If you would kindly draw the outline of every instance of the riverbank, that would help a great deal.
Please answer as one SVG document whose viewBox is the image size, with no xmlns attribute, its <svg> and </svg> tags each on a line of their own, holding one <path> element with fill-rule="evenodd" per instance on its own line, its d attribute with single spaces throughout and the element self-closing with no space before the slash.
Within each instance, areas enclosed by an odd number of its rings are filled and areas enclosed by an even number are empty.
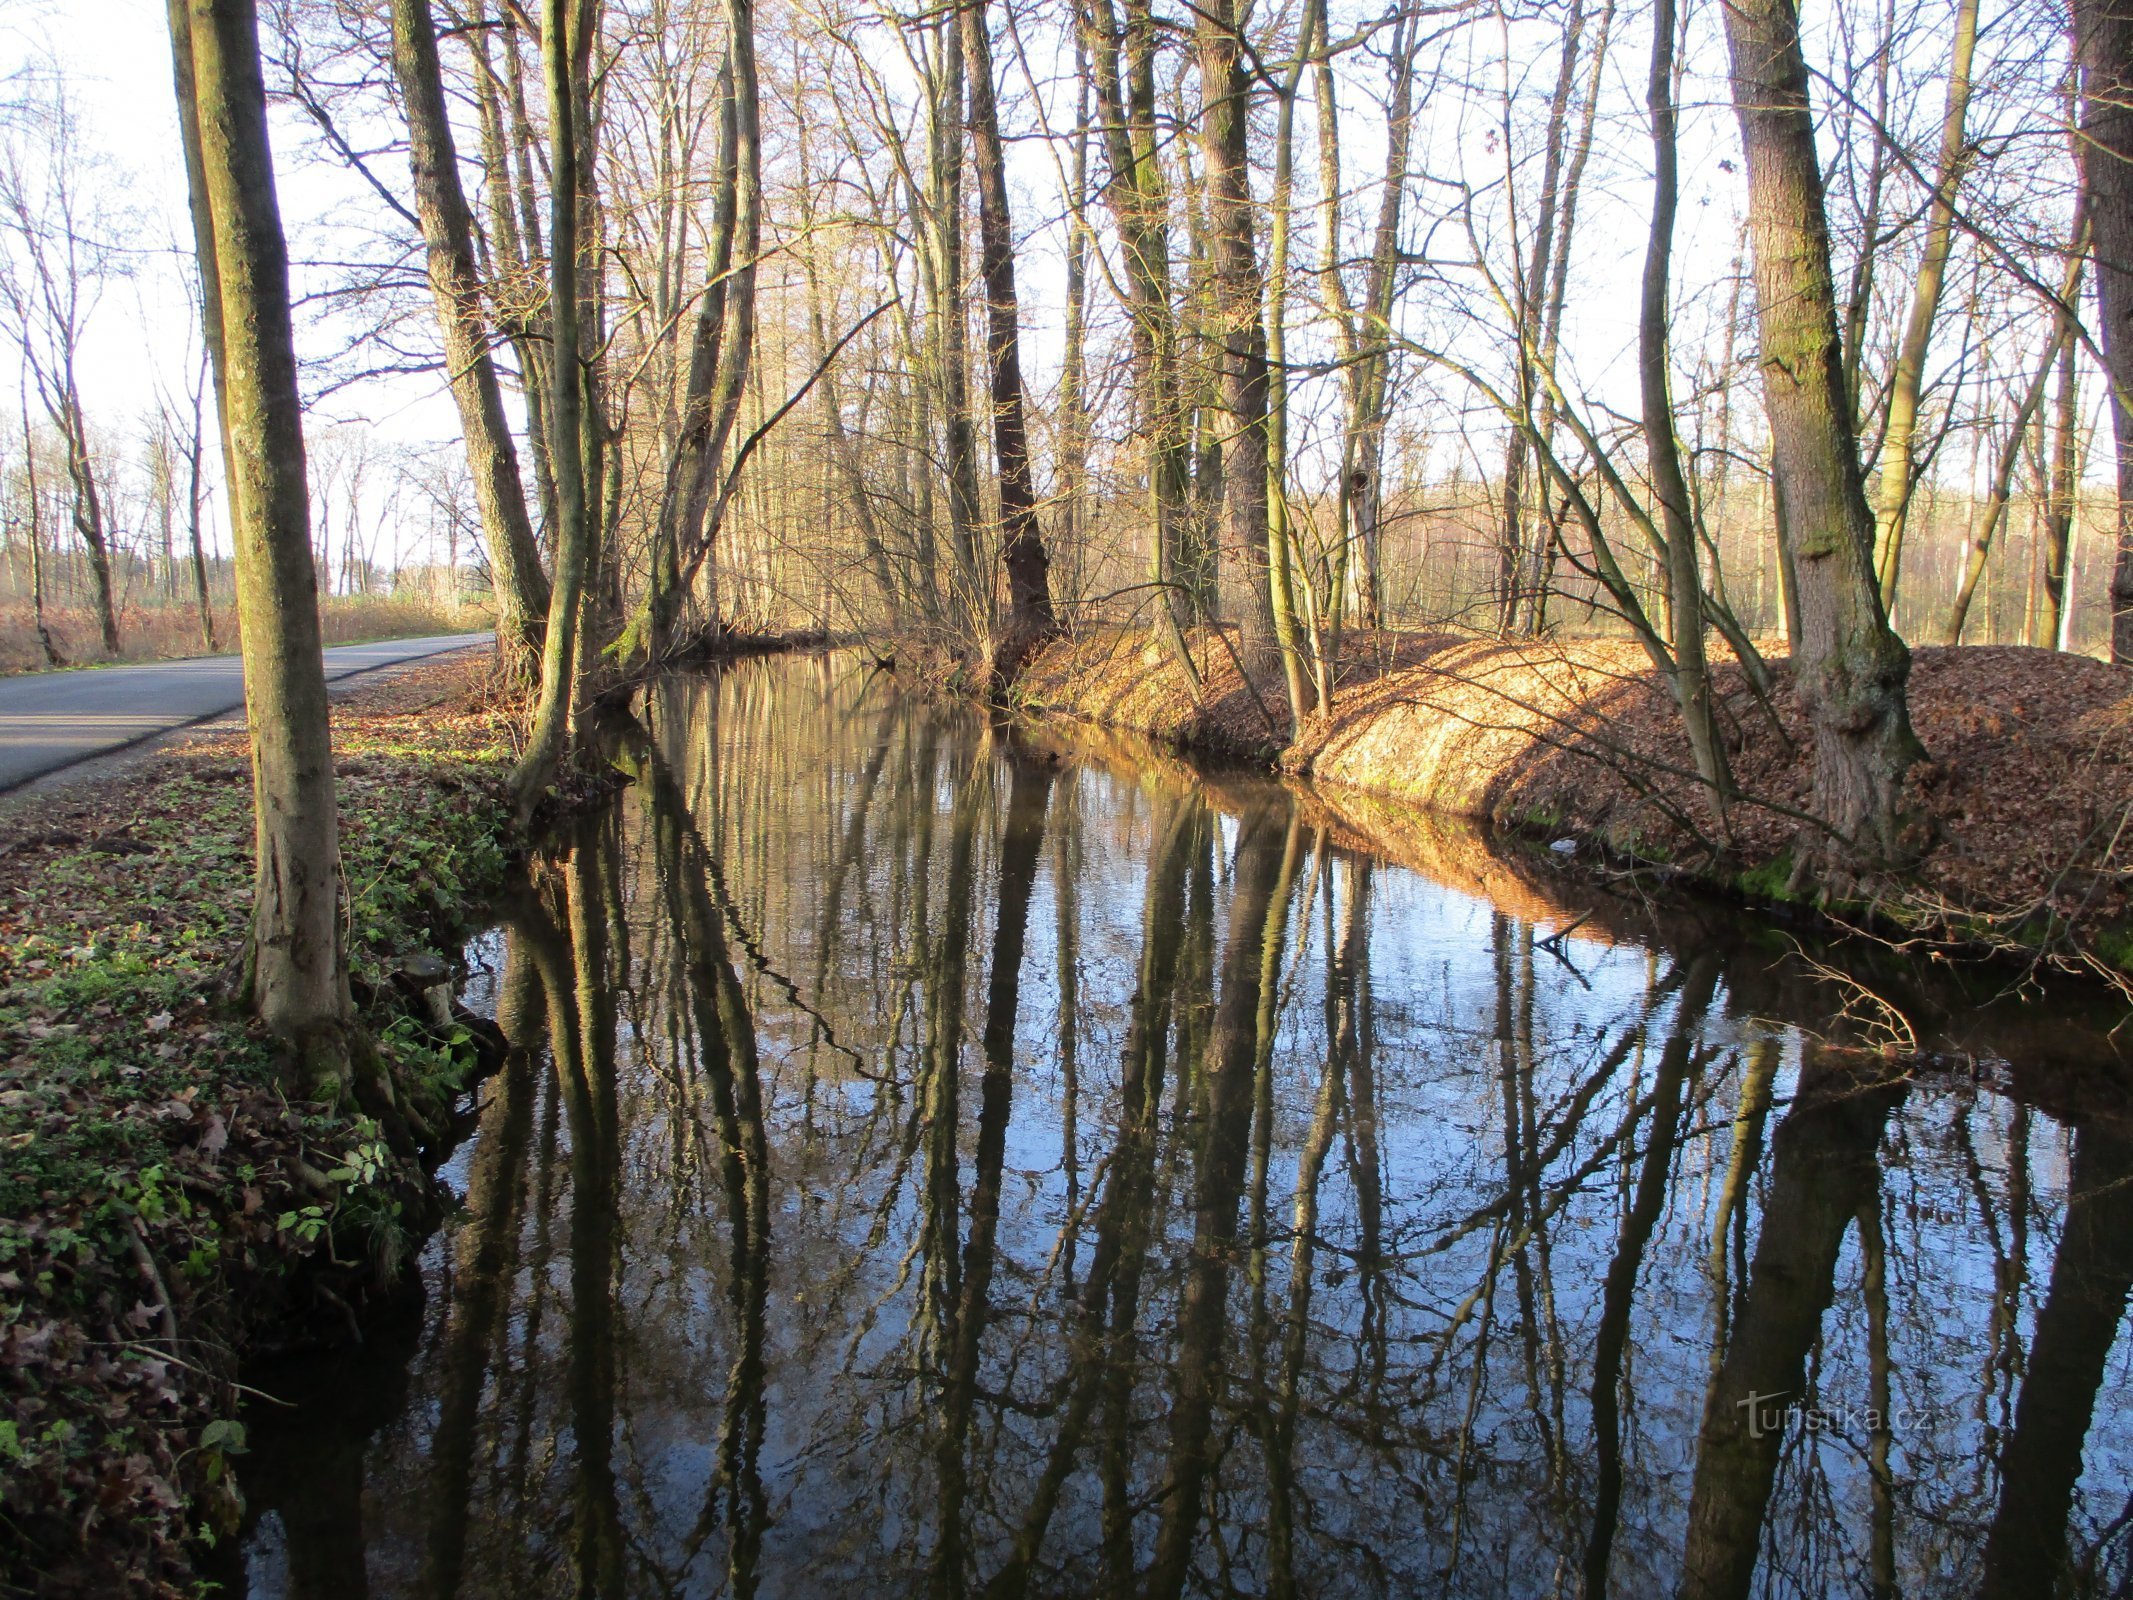
<svg viewBox="0 0 2133 1600">
<path fill-rule="evenodd" d="M 1793 854 L 1811 794 L 1807 731 L 1782 660 L 1767 704 L 1730 659 L 1715 666 L 1722 725 L 1742 800 L 1721 823 L 1706 806 L 1668 688 L 1629 641 L 1502 642 L 1447 635 L 1389 635 L 1355 640 L 1346 656 L 1332 714 L 1314 717 L 1291 743 L 1277 685 L 1253 691 L 1226 650 L 1198 643 L 1204 690 L 1196 701 L 1172 656 L 1144 634 L 1108 631 L 1059 640 L 1033 660 L 1016 688 L 1019 702 L 1033 711 L 1134 730 L 1186 750 L 1264 763 L 1338 790 L 1457 816 L 1609 866 L 1661 875 L 1776 905 L 1799 901 Z M 2133 962 L 2133 673 L 2080 656 L 2003 645 L 1915 651 L 1911 683 L 1912 719 L 1932 758 L 1913 777 L 1913 799 L 1935 841 L 1911 875 L 1865 885 L 1860 899 L 1823 913 L 1942 948 L 2018 951 L 2123 978 Z"/>
<path fill-rule="evenodd" d="M 229 1531 L 238 1508 L 227 1465 L 244 1446 L 233 1379 L 238 1350 L 348 1324 L 354 1300 L 387 1281 L 430 1222 L 431 1189 L 418 1157 L 393 1150 L 369 1120 L 282 1097 L 267 1044 L 225 1001 L 250 904 L 251 813 L 247 741 L 233 721 L 201 728 L 103 773 L 26 792 L 0 806 L 0 1519 L 0 1594 L 191 1593 L 185 1545 Z M 462 918 L 500 884 L 507 859 L 510 703 L 487 693 L 485 659 L 452 658 L 368 682 L 335 702 L 334 722 L 353 971 L 359 1001 L 403 1100 L 440 1132 L 478 1041 L 442 1007 Z"/>
</svg>

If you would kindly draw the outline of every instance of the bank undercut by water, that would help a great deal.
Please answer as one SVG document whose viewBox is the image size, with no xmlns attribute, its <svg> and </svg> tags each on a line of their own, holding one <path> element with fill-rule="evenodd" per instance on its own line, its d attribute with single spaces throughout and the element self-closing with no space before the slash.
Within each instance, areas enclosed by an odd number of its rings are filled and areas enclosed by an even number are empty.
<svg viewBox="0 0 2133 1600">
<path fill-rule="evenodd" d="M 1203 629 L 1191 643 L 1202 685 L 1196 695 L 1171 652 L 1144 631 L 1089 630 L 1056 643 L 1030 663 L 1016 690 L 1028 710 L 1133 730 L 1189 751 L 1265 763 L 1316 782 L 1486 823 L 1499 833 L 1764 903 L 1799 903 L 1810 893 L 1796 864 L 1803 835 L 1813 834 L 1809 731 L 1781 657 L 1762 691 L 1733 660 L 1713 661 L 1719 721 L 1740 799 L 1721 820 L 1706 802 L 1670 691 L 1630 640 L 1501 641 L 1447 633 L 1361 636 L 1348 642 L 1332 712 L 1314 715 L 1292 741 L 1279 687 L 1247 683 L 1227 645 Z M 2015 951 L 2121 978 L 2133 970 L 2133 828 L 2133 678 L 2124 669 L 2069 653 L 2006 645 L 1917 650 L 1910 679 L 1910 715 L 1930 757 L 1909 778 L 1909 799 L 1928 836 L 1924 853 L 1906 872 L 1866 878 L 1819 911 L 1952 950 Z"/>
</svg>

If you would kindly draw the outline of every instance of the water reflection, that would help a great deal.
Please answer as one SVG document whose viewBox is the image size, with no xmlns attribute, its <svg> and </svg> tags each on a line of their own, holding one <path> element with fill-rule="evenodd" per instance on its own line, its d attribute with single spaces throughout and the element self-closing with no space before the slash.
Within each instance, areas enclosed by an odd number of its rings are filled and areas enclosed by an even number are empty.
<svg viewBox="0 0 2133 1600">
<path fill-rule="evenodd" d="M 1337 844 L 1315 811 L 1271 783 L 1198 784 L 1159 761 L 1134 772 L 906 702 L 834 657 L 662 684 L 617 747 L 631 787 L 546 863 L 479 949 L 512 1052 L 454 1169 L 466 1213 L 430 1250 L 422 1325 L 321 1377 L 294 1412 L 255 1414 L 246 1581 L 252 1594 L 1627 1595 L 2119 1594 L 2129 1579 L 2128 1375 L 2119 1337 L 2133 1272 L 2133 1120 L 2093 1090 L 2001 1094 L 1937 1073 L 1905 1080 L 1830 1024 L 1844 1000 L 1755 946 L 1561 928 Z M 1978 1038 L 2023 1038 L 1986 1015 Z"/>
</svg>

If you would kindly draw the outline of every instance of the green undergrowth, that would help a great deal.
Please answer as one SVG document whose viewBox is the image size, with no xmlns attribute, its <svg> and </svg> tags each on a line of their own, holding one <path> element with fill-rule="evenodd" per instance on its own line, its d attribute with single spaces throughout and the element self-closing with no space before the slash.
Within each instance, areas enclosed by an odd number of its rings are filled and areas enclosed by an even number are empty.
<svg viewBox="0 0 2133 1600">
<path fill-rule="evenodd" d="M 230 1001 L 252 893 L 249 772 L 236 741 L 218 736 L 166 757 L 61 815 L 30 818 L 0 860 L 0 1594 L 187 1593 L 191 1583 L 187 1544 L 225 1536 L 239 1511 L 228 1463 L 244 1444 L 231 1380 L 239 1351 L 264 1331 L 347 1313 L 352 1299 L 390 1278 L 425 1225 L 429 1188 L 418 1158 L 353 1109 L 287 1099 L 274 1051 Z M 340 717 L 336 731 L 351 969 L 366 1024 L 403 1104 L 442 1109 L 466 1077 L 476 1054 L 467 1029 L 440 1026 L 403 1000 L 390 975 L 412 955 L 450 950 L 470 910 L 499 886 L 507 861 L 506 747 L 498 718 L 431 709 Z"/>
</svg>

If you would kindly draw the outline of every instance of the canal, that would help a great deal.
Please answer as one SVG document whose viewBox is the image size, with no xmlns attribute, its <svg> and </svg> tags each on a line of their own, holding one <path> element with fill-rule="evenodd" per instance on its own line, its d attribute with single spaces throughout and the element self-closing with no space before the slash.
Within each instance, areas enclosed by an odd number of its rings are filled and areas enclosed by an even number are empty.
<svg viewBox="0 0 2133 1600">
<path fill-rule="evenodd" d="M 615 755 L 633 780 L 537 868 L 468 951 L 469 997 L 514 1044 L 445 1174 L 464 1204 L 422 1254 L 423 1296 L 351 1351 L 263 1371 L 243 1471 L 242 1589 L 253 1596 L 2121 1594 L 2130 1580 L 2133 1371 L 2122 1332 L 2133 1269 L 2133 1102 L 2107 996 L 2006 971 L 1944 972 L 1864 943 L 1836 951 L 1734 907 L 1689 904 L 1412 817 L 1374 829 L 1352 803 L 1089 735 L 1012 729 L 909 697 L 855 655 L 775 659 L 657 685 Z"/>
</svg>

